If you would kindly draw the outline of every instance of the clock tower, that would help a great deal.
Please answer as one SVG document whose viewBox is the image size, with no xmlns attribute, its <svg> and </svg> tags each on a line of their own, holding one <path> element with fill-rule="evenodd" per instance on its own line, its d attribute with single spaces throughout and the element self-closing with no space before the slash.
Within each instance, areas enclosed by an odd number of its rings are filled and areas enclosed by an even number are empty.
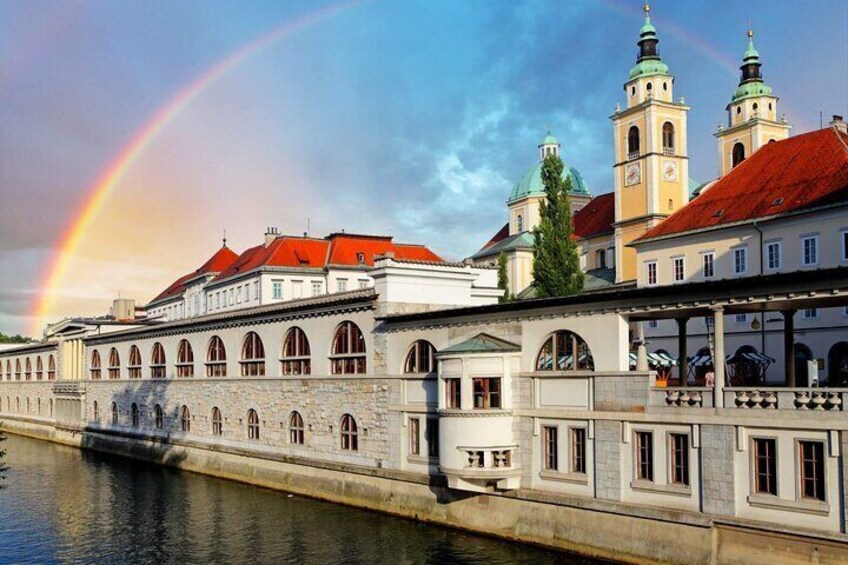
<svg viewBox="0 0 848 565">
<path fill-rule="evenodd" d="M 633 280 L 637 278 L 636 252 L 627 245 L 689 201 L 687 130 L 687 108 L 682 98 L 676 103 L 673 98 L 674 77 L 668 73 L 668 66 L 660 59 L 657 33 L 649 18 L 650 7 L 646 3 L 644 24 L 640 30 L 639 49 L 636 65 L 630 70 L 628 81 L 624 85 L 627 103 L 625 110 L 616 105 L 613 121 L 615 154 L 614 173 L 615 195 L 615 238 L 616 282 Z"/>
<path fill-rule="evenodd" d="M 753 42 L 753 30 L 748 30 L 748 46 L 743 56 L 740 83 L 726 109 L 728 113 L 728 126 L 720 125 L 716 134 L 719 156 L 719 172 L 722 177 L 766 143 L 787 139 L 790 128 L 784 116 L 778 120 L 777 106 L 778 98 L 772 94 L 772 89 L 763 82 L 760 58 Z"/>
</svg>

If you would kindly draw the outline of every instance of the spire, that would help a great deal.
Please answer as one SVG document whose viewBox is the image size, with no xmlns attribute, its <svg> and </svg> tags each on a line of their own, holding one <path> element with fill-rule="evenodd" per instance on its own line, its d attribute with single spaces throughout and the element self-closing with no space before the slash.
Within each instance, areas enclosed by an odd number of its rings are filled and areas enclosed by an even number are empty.
<svg viewBox="0 0 848 565">
<path fill-rule="evenodd" d="M 743 61 L 740 67 L 741 73 L 739 85 L 731 101 L 735 101 L 741 98 L 754 95 L 770 95 L 772 91 L 771 88 L 764 84 L 761 69 L 762 64 L 760 60 L 760 56 L 754 45 L 753 39 L 754 35 L 753 30 L 749 28 L 747 32 L 748 43 L 746 50 L 743 55 Z"/>
<path fill-rule="evenodd" d="M 538 147 L 540 151 L 540 161 L 543 161 L 547 155 L 551 154 L 558 155 L 560 146 L 557 139 L 552 135 L 549 128 L 546 135 L 539 144 Z"/>
<path fill-rule="evenodd" d="M 222 247 L 225 248 L 227 247 L 227 240 L 226 233 L 226 229 L 224 228 L 223 230 Z"/>
<path fill-rule="evenodd" d="M 637 56 L 637 64 L 630 70 L 630 80 L 640 76 L 657 75 L 657 74 L 664 75 L 668 74 L 668 66 L 661 60 L 657 46 L 659 42 L 655 28 L 651 22 L 650 17 L 650 5 L 646 2 L 644 6 L 645 19 L 639 33 L 640 37 L 637 43 L 639 50 Z"/>
</svg>

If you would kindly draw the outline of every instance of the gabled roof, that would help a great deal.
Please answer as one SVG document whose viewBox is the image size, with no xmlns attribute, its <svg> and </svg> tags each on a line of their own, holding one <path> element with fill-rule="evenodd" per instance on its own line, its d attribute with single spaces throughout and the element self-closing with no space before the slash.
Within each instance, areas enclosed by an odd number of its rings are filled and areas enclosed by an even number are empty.
<svg viewBox="0 0 848 565">
<path fill-rule="evenodd" d="M 573 222 L 575 235 L 581 238 L 590 238 L 595 236 L 614 232 L 613 224 L 615 220 L 615 196 L 614 192 L 598 195 L 574 214 Z"/>
<path fill-rule="evenodd" d="M 379 236 L 336 233 L 327 237 L 330 243 L 330 248 L 326 266 L 357 266 L 362 265 L 373 266 L 375 257 L 389 253 L 393 253 L 395 258 L 401 260 L 443 263 L 443 259 L 423 245 L 394 243 L 391 236 Z M 360 262 L 359 258 L 360 254 L 364 256 L 364 261 Z"/>
<path fill-rule="evenodd" d="M 151 299 L 150 304 L 175 296 L 182 294 L 184 292 L 187 282 L 201 275 L 218 273 L 227 269 L 238 258 L 237 254 L 227 247 L 223 246 L 202 265 L 194 271 L 180 277 L 152 300 Z"/>
<path fill-rule="evenodd" d="M 225 270 L 221 272 L 217 279 L 223 279 L 264 266 L 283 267 L 299 267 L 324 268 L 329 245 L 328 240 L 312 238 L 283 236 L 273 240 L 267 247 L 263 244 L 249 249 L 243 253 Z"/>
<path fill-rule="evenodd" d="M 848 204 L 848 136 L 834 128 L 826 128 L 765 145 L 692 201 L 634 242 L 636 244 L 657 238 L 676 236 L 689 232 L 721 227 L 831 206 Z"/>
<path fill-rule="evenodd" d="M 471 259 L 475 259 L 498 255 L 502 252 L 518 249 L 532 249 L 534 242 L 534 236 L 530 231 L 525 231 L 520 233 L 503 238 L 491 246 L 485 247 L 473 255 Z"/>
<path fill-rule="evenodd" d="M 479 253 L 488 249 L 509 236 L 509 223 L 505 223 L 503 227 L 476 253 L 480 254 Z"/>
<path fill-rule="evenodd" d="M 484 333 L 480 333 L 473 337 L 454 345 L 441 350 L 437 354 L 438 356 L 462 353 L 494 353 L 520 351 L 522 346 Z"/>
</svg>

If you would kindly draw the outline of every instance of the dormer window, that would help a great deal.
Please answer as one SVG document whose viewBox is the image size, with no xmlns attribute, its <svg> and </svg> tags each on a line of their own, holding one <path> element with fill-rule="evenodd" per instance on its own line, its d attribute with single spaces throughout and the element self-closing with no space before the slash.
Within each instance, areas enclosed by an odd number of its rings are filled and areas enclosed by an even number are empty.
<svg viewBox="0 0 848 565">
<path fill-rule="evenodd" d="M 359 264 L 364 264 L 365 262 L 365 254 L 361 252 L 357 253 L 357 260 Z"/>
</svg>

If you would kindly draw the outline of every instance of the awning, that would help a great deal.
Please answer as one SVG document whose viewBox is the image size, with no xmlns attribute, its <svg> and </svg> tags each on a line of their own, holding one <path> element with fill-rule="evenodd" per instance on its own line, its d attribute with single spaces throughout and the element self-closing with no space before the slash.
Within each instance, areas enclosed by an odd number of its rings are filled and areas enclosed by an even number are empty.
<svg viewBox="0 0 848 565">
<path fill-rule="evenodd" d="M 712 359 L 710 355 L 701 355 L 688 358 L 688 362 L 690 367 L 699 367 L 712 364 Z"/>
<path fill-rule="evenodd" d="M 751 361 L 763 364 L 770 364 L 775 362 L 775 360 L 764 354 L 754 351 L 752 352 L 745 352 L 741 353 L 741 356 Z"/>
<path fill-rule="evenodd" d="M 665 367 L 676 366 L 678 361 L 667 354 L 660 352 L 647 354 L 647 359 L 649 366 L 659 367 L 660 366 Z M 638 358 L 636 352 L 631 352 L 629 355 L 630 366 L 636 366 Z"/>
</svg>

